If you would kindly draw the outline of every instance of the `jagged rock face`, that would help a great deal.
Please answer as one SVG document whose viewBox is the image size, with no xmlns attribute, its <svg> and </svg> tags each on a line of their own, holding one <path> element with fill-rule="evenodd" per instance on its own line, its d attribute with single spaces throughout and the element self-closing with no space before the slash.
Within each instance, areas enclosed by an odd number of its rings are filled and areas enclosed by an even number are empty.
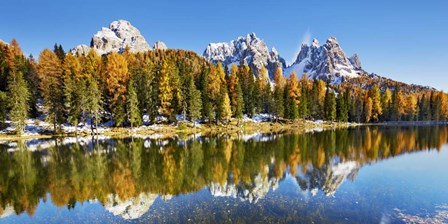
<svg viewBox="0 0 448 224">
<path fill-rule="evenodd" d="M 278 67 L 282 68 L 285 64 L 285 62 L 274 48 L 270 51 L 265 43 L 257 37 L 255 33 L 251 33 L 244 37 L 239 37 L 235 40 L 233 40 L 229 43 L 210 43 L 207 47 L 203 54 L 206 59 L 214 63 L 222 62 L 223 65 L 227 65 L 229 66 L 234 63 L 238 64 L 242 63 L 251 67 L 255 75 L 259 74 L 263 66 L 267 69 L 272 80 L 275 71 Z"/>
<path fill-rule="evenodd" d="M 286 68 L 284 74 L 289 76 L 294 70 L 299 77 L 305 73 L 311 78 L 320 79 L 334 83 L 339 83 L 343 81 L 345 77 L 357 77 L 362 70 L 360 61 L 357 55 L 353 57 L 353 60 L 349 60 L 337 41 L 335 37 L 330 37 L 324 45 L 320 46 L 319 42 L 315 38 L 310 46 L 303 44 L 295 62 L 290 66 Z"/>
<path fill-rule="evenodd" d="M 358 55 L 356 54 L 353 55 L 353 56 L 349 58 L 349 60 L 354 68 L 357 70 L 361 70 L 362 68 L 361 62 Z"/>
<path fill-rule="evenodd" d="M 95 34 L 91 40 L 91 47 L 95 49 L 99 55 L 107 54 L 111 52 L 123 52 L 126 47 L 129 47 L 131 52 L 142 52 L 147 51 L 151 49 L 145 38 L 141 34 L 139 30 L 130 24 L 130 22 L 123 20 L 119 20 L 111 23 L 108 28 L 103 27 L 102 29 Z M 76 49 L 82 49 L 82 46 L 78 46 L 71 51 L 77 53 Z"/>
<path fill-rule="evenodd" d="M 161 41 L 156 41 L 153 46 L 153 49 L 165 50 L 168 49 L 165 43 Z"/>
<path fill-rule="evenodd" d="M 79 45 L 69 51 L 74 55 L 87 55 L 90 49 L 91 48 L 84 44 L 80 44 L 82 45 Z"/>
<path fill-rule="evenodd" d="M 140 195 L 134 198 L 131 198 L 127 200 L 121 200 L 118 195 L 110 194 L 104 207 L 110 212 L 116 216 L 120 216 L 126 219 L 136 219 L 140 217 L 148 211 L 158 196 L 157 194 L 151 194 L 141 193 Z"/>
</svg>

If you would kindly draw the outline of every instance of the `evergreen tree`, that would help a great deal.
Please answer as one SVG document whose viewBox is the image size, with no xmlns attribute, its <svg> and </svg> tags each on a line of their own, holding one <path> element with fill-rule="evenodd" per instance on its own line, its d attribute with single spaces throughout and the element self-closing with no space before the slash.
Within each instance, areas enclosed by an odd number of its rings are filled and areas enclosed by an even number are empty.
<svg viewBox="0 0 448 224">
<path fill-rule="evenodd" d="M 63 69 L 63 77 L 64 81 L 63 86 L 64 101 L 64 105 L 65 111 L 68 117 L 69 122 L 73 125 L 77 126 L 78 125 L 82 107 L 86 103 L 83 99 L 85 91 L 85 85 L 84 81 L 81 76 L 82 71 L 82 67 L 77 57 L 76 57 L 69 53 L 64 60 L 62 67 Z"/>
<path fill-rule="evenodd" d="M 231 68 L 230 69 L 230 76 L 228 80 L 228 90 L 231 103 L 231 107 L 232 113 L 235 117 L 236 115 L 236 113 L 238 101 L 239 95 L 238 97 L 237 88 L 236 90 L 238 83 L 239 85 L 238 71 L 238 67 L 235 65 L 237 64 L 232 64 Z"/>
<path fill-rule="evenodd" d="M 127 103 L 127 114 L 128 120 L 131 126 L 131 128 L 136 127 L 141 125 L 142 121 L 142 117 L 140 113 L 139 107 L 139 103 L 136 91 L 132 79 L 131 80 L 128 85 L 127 90 L 127 97 L 126 95 Z"/>
<path fill-rule="evenodd" d="M 238 122 L 239 125 L 240 121 L 243 117 L 244 101 L 243 96 L 243 92 L 241 86 L 242 85 L 238 82 L 236 86 L 236 98 L 237 96 L 236 104 L 235 113 L 234 115 Z"/>
<path fill-rule="evenodd" d="M 249 117 L 253 116 L 254 112 L 254 102 L 253 95 L 255 83 L 254 82 L 254 76 L 250 67 L 246 65 L 243 65 L 243 63 L 240 63 L 240 66 L 238 70 L 239 78 L 241 85 L 243 93 L 243 99 L 245 108 L 244 111 Z"/>
<path fill-rule="evenodd" d="M 10 113 L 9 116 L 11 120 L 16 126 L 16 131 L 19 135 L 22 133 L 26 123 L 25 123 L 28 116 L 28 102 L 30 95 L 28 90 L 27 85 L 23 77 L 23 75 L 20 71 L 13 74 L 8 83 L 8 97 L 10 109 Z"/>
<path fill-rule="evenodd" d="M 432 120 L 438 121 L 440 118 L 442 104 L 441 99 L 441 97 L 433 91 L 431 92 L 430 103 L 430 108 L 431 116 Z"/>
<path fill-rule="evenodd" d="M 394 91 L 392 95 L 391 107 L 390 108 L 391 120 L 396 121 L 402 120 L 401 119 L 403 107 L 403 101 L 401 91 L 398 87 L 395 87 Z"/>
<path fill-rule="evenodd" d="M 63 62 L 64 58 L 65 60 L 65 55 L 66 55 L 64 50 L 63 49 L 62 45 L 55 43 L 53 52 L 55 53 L 61 62 Z"/>
<path fill-rule="evenodd" d="M 103 109 L 103 104 L 102 95 L 97 83 L 93 78 L 89 78 L 86 85 L 88 86 L 85 93 L 86 97 L 86 103 L 85 107 L 87 111 L 88 111 L 90 116 L 91 126 L 92 133 L 93 133 L 95 128 L 97 131 L 98 124 L 101 120 L 100 111 L 104 110 Z"/>
<path fill-rule="evenodd" d="M 0 124 L 4 124 L 4 123 L 6 119 L 7 111 L 7 107 L 8 103 L 7 98 L 8 98 L 6 92 L 0 91 Z"/>
<path fill-rule="evenodd" d="M 284 93 L 283 87 L 282 89 L 280 85 L 276 85 L 274 91 L 274 102 L 275 106 L 274 107 L 275 115 L 279 118 L 281 118 L 285 116 L 284 97 Z"/>
<path fill-rule="evenodd" d="M 337 98 L 337 118 L 335 118 L 339 121 L 346 122 L 348 121 L 348 117 L 349 105 L 348 107 L 349 101 L 349 90 L 344 90 L 346 91 L 342 94 L 340 93 Z"/>
<path fill-rule="evenodd" d="M 190 78 L 189 82 L 188 97 L 189 101 L 188 102 L 188 108 L 189 116 L 192 122 L 195 124 L 197 119 L 201 116 L 201 109 L 202 105 L 201 92 L 197 89 L 196 88 L 193 78 Z"/>
<path fill-rule="evenodd" d="M 324 101 L 324 109 L 325 119 L 329 121 L 334 121 L 336 117 L 336 104 L 335 93 L 327 88 Z"/>
</svg>

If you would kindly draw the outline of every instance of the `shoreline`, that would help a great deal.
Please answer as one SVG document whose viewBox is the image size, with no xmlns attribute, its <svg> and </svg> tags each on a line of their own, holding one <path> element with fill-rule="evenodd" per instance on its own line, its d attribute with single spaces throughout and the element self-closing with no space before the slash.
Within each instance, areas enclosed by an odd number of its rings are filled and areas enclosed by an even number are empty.
<svg viewBox="0 0 448 224">
<path fill-rule="evenodd" d="M 246 133 L 251 133 L 294 132 L 298 133 L 316 129 L 345 128 L 366 125 L 360 123 L 338 122 L 317 122 L 305 120 L 296 120 L 298 121 L 274 122 L 243 122 L 238 126 L 236 121 L 233 121 L 228 124 L 222 125 L 210 124 L 200 124 L 195 126 L 191 123 L 185 123 L 181 122 L 177 124 L 163 124 L 135 127 L 136 128 L 124 127 L 114 127 L 101 130 L 97 135 L 111 137 L 120 138 L 134 136 L 142 136 L 159 135 L 163 138 L 171 137 L 177 135 L 188 135 L 202 133 L 200 134 L 209 135 L 225 133 L 227 134 Z M 45 133 L 29 134 L 20 136 L 16 134 L 0 134 L 0 141 L 11 141 L 35 139 L 61 138 L 68 137 L 78 137 L 97 136 L 86 129 L 80 129 L 80 131 L 76 133 L 71 131 L 66 131 L 62 133 L 57 133 L 53 134 L 49 133 Z"/>
</svg>

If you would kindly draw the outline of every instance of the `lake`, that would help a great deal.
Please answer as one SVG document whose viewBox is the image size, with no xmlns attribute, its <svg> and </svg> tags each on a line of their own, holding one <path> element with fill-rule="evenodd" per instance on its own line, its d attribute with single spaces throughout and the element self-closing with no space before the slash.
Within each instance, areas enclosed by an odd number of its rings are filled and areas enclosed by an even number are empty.
<svg viewBox="0 0 448 224">
<path fill-rule="evenodd" d="M 448 126 L 384 127 L 368 126 L 354 128 L 308 132 L 299 134 L 286 133 L 203 136 L 197 135 L 160 139 L 156 136 L 115 139 L 105 138 L 70 138 L 0 143 L 0 223 L 448 223 Z"/>
</svg>

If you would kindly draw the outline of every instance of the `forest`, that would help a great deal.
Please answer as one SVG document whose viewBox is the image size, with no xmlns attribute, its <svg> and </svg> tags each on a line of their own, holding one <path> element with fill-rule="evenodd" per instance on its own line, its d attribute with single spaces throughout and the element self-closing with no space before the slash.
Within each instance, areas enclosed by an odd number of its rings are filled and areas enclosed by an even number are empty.
<svg viewBox="0 0 448 224">
<path fill-rule="evenodd" d="M 271 114 L 273 122 L 286 122 L 299 119 L 362 123 L 392 121 L 428 121 L 448 120 L 448 97 L 444 92 L 428 88 L 418 88 L 389 80 L 387 84 L 376 82 L 374 78 L 363 76 L 334 85 L 320 80 L 311 80 L 304 74 L 293 74 L 288 78 L 284 78 L 281 67 L 277 69 L 271 81 L 265 67 L 256 78 L 249 66 L 242 63 L 238 66 L 234 64 L 229 68 L 220 64 L 212 64 L 194 52 L 185 50 L 153 50 L 142 53 L 133 53 L 127 48 L 121 53 L 112 53 L 100 56 L 92 49 L 85 55 L 75 55 L 65 52 L 61 45 L 55 45 L 53 50 L 46 49 L 41 52 L 37 60 L 31 55 L 26 58 L 17 42 L 14 38 L 9 45 L 0 42 L 0 126 L 4 127 L 7 119 L 15 125 L 17 134 L 22 132 L 28 118 L 43 118 L 52 124 L 55 132 L 59 132 L 62 124 L 77 126 L 82 123 L 89 123 L 93 129 L 106 122 L 112 122 L 115 127 L 133 127 L 160 122 L 171 123 L 179 121 L 188 121 L 204 123 L 226 124 L 233 120 L 240 124 L 244 115 L 251 117 L 259 113 Z"/>
</svg>

